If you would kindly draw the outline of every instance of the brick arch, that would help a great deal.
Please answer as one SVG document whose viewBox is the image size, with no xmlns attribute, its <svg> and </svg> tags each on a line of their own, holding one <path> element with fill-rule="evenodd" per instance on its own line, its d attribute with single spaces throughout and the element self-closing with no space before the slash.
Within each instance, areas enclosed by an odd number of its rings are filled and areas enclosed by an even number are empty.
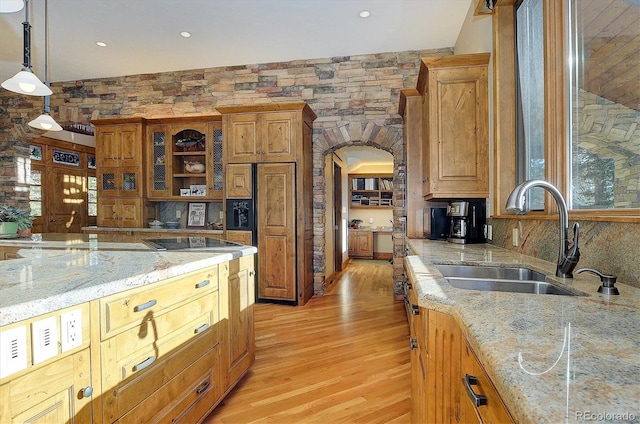
<svg viewBox="0 0 640 424">
<path fill-rule="evenodd" d="M 326 205 L 325 187 L 328 183 L 324 172 L 325 156 L 343 147 L 354 146 L 368 146 L 381 149 L 392 154 L 394 163 L 394 207 L 393 211 L 394 223 L 393 237 L 394 243 L 394 292 L 397 297 L 401 292 L 401 286 L 404 279 L 403 258 L 405 254 L 404 241 L 404 225 L 398 219 L 405 216 L 404 202 L 405 194 L 405 147 L 403 137 L 402 127 L 393 125 L 380 125 L 374 121 L 339 123 L 315 121 L 314 126 L 313 149 L 313 172 L 314 180 L 313 197 L 314 243 L 314 295 L 324 295 L 326 287 L 325 282 L 326 261 L 324 253 L 326 242 L 326 225 L 325 221 Z"/>
</svg>

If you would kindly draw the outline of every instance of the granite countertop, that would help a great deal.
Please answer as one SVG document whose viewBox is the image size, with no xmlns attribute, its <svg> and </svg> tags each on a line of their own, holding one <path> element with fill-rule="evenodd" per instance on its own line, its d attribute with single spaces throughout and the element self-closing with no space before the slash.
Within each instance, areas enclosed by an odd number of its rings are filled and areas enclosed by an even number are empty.
<svg viewBox="0 0 640 424">
<path fill-rule="evenodd" d="M 413 255 L 406 258 L 407 270 L 415 281 L 420 306 L 451 314 L 457 321 L 516 421 L 523 423 L 640 422 L 640 289 L 618 282 L 620 296 L 597 293 L 600 282 L 596 276 L 588 273 L 578 274 L 572 279 L 555 278 L 555 264 L 487 244 L 460 245 L 439 241 L 411 239 L 407 241 Z M 565 296 L 476 291 L 453 288 L 433 265 L 444 263 L 487 264 L 501 266 L 518 264 L 546 274 L 549 281 L 581 295 Z"/>
<path fill-rule="evenodd" d="M 349 231 L 360 232 L 367 232 L 392 233 L 394 229 L 390 226 L 364 226 L 360 225 L 357 229 L 353 228 L 349 228 Z"/>
<path fill-rule="evenodd" d="M 225 232 L 221 229 L 215 230 L 209 230 L 185 228 L 170 229 L 165 227 L 159 228 L 149 228 L 151 227 L 138 228 L 105 227 L 90 226 L 88 227 L 82 227 L 81 230 L 88 232 L 99 232 L 130 233 L 159 232 L 165 232 L 170 234 L 174 233 L 178 234 L 183 233 L 195 234 L 210 235 L 222 234 Z"/>
<path fill-rule="evenodd" d="M 0 240 L 0 247 L 20 247 L 17 259 L 0 261 L 0 326 L 6 325 L 56 310 L 103 297 L 111 294 L 156 282 L 179 275 L 225 262 L 235 258 L 256 253 L 257 248 L 232 243 L 222 249 L 166 251 L 158 251 L 136 240 L 133 236 L 106 234 L 33 234 L 31 238 Z"/>
</svg>

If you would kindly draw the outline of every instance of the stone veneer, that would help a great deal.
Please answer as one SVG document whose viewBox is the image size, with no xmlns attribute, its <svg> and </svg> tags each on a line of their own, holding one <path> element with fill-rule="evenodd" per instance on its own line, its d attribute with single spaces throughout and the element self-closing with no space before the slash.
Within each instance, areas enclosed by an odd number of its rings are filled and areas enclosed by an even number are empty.
<svg viewBox="0 0 640 424">
<path fill-rule="evenodd" d="M 389 151 L 394 156 L 394 257 L 394 275 L 395 293 L 399 295 L 404 275 L 402 259 L 405 255 L 404 226 L 405 153 L 402 132 L 402 119 L 397 113 L 400 90 L 415 87 L 421 56 L 453 54 L 451 48 L 432 50 L 410 51 L 225 67 L 86 80 L 52 84 L 51 113 L 59 123 L 89 123 L 91 119 L 140 116 L 157 117 L 214 114 L 216 106 L 306 101 L 318 116 L 313 126 L 314 289 L 316 294 L 323 294 L 325 287 L 325 193 L 324 156 L 344 146 L 367 145 Z M 28 140 L 36 136 L 26 123 L 40 114 L 42 98 L 21 97 L 2 89 L 0 93 L 0 145 L 12 145 L 17 140 Z M 14 197 L 16 192 L 10 187 L 1 193 L 2 197 Z M 17 158 L 23 153 L 13 152 Z"/>
<path fill-rule="evenodd" d="M 579 248 L 581 253 L 581 257 L 576 269 L 583 268 L 594 268 L 605 274 L 611 274 L 617 276 L 619 282 L 640 288 L 640 249 L 637 244 L 640 237 L 640 225 L 636 223 L 606 222 L 589 221 L 577 221 L 580 226 Z M 518 219 L 490 219 L 489 223 L 493 226 L 493 237 L 492 244 L 511 250 L 556 263 L 558 256 L 559 225 L 557 217 L 552 220 Z M 512 231 L 515 227 L 519 230 L 520 237 L 519 247 L 512 246 Z M 570 221 L 571 227 L 574 221 Z"/>
</svg>

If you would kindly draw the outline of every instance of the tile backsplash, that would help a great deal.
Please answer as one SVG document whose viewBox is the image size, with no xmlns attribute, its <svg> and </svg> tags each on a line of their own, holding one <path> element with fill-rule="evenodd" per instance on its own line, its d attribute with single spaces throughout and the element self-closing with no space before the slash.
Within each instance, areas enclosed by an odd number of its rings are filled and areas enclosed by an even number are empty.
<svg viewBox="0 0 640 424">
<path fill-rule="evenodd" d="M 570 221 L 570 230 L 574 222 L 578 222 L 580 226 L 580 232 L 579 245 L 581 257 L 577 268 L 594 268 L 605 274 L 611 274 L 617 276 L 619 282 L 640 288 L 640 225 L 635 223 L 586 221 Z M 559 232 L 557 220 L 489 219 L 489 224 L 493 225 L 493 240 L 489 243 L 511 250 L 556 263 L 558 255 L 558 242 Z M 519 233 L 519 242 L 517 247 L 512 245 L 512 233 L 516 227 Z"/>
<path fill-rule="evenodd" d="M 180 228 L 186 228 L 187 225 L 188 209 L 189 202 L 159 202 L 157 208 L 159 216 L 156 218 L 163 222 L 172 221 L 180 221 Z M 223 210 L 223 206 L 221 202 L 207 202 L 207 215 L 206 219 L 208 223 L 222 223 L 221 214 Z M 180 214 L 180 218 L 176 218 L 178 210 Z"/>
</svg>

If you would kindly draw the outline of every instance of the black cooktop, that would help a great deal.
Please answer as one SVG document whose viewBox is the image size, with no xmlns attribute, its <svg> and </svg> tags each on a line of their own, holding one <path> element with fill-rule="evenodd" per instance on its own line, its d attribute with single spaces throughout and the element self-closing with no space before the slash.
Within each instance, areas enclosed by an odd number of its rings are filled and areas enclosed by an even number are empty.
<svg viewBox="0 0 640 424">
<path fill-rule="evenodd" d="M 144 239 L 143 242 L 157 250 L 218 250 L 222 248 L 232 248 L 241 246 L 240 244 L 215 238 L 203 237 L 174 237 L 170 238 Z"/>
</svg>

